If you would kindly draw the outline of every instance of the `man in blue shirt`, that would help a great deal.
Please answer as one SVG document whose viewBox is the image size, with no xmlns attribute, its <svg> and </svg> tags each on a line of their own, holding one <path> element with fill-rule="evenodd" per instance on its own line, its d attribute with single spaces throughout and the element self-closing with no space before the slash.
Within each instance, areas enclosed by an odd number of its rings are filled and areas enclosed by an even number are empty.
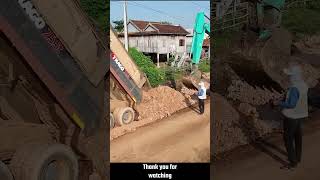
<svg viewBox="0 0 320 180">
<path fill-rule="evenodd" d="M 289 69 L 284 69 L 284 73 L 289 76 L 290 84 L 285 101 L 275 101 L 273 105 L 279 105 L 282 109 L 282 113 L 285 118 L 283 125 L 284 131 L 284 139 L 286 148 L 288 153 L 288 157 L 289 163 L 287 167 L 289 169 L 296 167 L 301 160 L 302 148 L 302 120 L 308 117 L 308 88 L 307 84 L 303 80 L 300 66 L 296 65 L 290 65 Z"/>
</svg>

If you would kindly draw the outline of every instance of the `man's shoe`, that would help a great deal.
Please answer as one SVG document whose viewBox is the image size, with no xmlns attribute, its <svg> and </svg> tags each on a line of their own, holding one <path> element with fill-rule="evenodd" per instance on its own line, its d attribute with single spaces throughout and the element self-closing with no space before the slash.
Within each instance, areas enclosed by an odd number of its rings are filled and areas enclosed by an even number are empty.
<svg viewBox="0 0 320 180">
<path fill-rule="evenodd" d="M 297 167 L 297 163 L 289 163 L 289 164 L 282 166 L 281 169 L 292 170 L 293 170 Z"/>
</svg>

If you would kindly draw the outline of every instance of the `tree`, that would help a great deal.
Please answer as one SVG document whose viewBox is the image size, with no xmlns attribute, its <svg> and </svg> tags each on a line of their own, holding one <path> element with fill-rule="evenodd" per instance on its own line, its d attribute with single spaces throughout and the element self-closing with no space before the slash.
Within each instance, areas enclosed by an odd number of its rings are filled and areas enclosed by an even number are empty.
<svg viewBox="0 0 320 180">
<path fill-rule="evenodd" d="M 100 28 L 106 32 L 109 28 L 109 5 L 109 1 L 103 0 L 80 0 L 80 2 L 81 6 L 84 10 L 89 16 L 99 27 Z"/>
<path fill-rule="evenodd" d="M 112 22 L 115 24 L 114 29 L 118 32 L 123 32 L 124 28 L 124 21 L 122 20 L 117 20 Z"/>
<path fill-rule="evenodd" d="M 171 25 L 173 23 L 166 21 L 162 21 L 161 24 L 166 24 Z"/>
</svg>

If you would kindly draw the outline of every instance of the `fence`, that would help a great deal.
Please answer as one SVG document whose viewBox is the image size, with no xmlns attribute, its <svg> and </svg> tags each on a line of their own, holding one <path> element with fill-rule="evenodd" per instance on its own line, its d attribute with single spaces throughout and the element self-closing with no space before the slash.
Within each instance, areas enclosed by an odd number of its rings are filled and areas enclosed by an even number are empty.
<svg viewBox="0 0 320 180">
<path fill-rule="evenodd" d="M 309 7 L 314 6 L 320 7 L 320 1 L 318 0 L 289 0 L 286 2 L 285 9 L 296 8 L 305 8 Z"/>
<path fill-rule="evenodd" d="M 214 24 L 213 32 L 221 31 L 225 30 L 238 29 L 243 25 L 248 25 L 252 17 L 249 17 L 255 13 L 250 13 L 251 10 L 248 2 L 238 2 L 234 0 L 224 15 L 220 18 L 217 17 L 217 3 L 213 3 L 212 6 L 212 10 L 211 14 L 214 18 L 213 26 Z M 284 9 L 285 11 L 291 8 L 301 8 L 316 7 L 314 6 L 320 7 L 320 0 L 287 0 Z"/>
<path fill-rule="evenodd" d="M 233 1 L 226 11 L 226 13 L 220 18 L 216 17 L 217 11 L 215 2 L 213 5 L 214 9 L 213 7 L 212 15 L 216 18 L 212 18 L 214 19 L 213 25 L 214 24 L 213 32 L 229 29 L 234 29 L 238 27 L 241 27 L 241 25 L 246 24 L 249 22 L 249 3 L 247 2 L 240 3 L 236 3 L 236 1 Z"/>
</svg>

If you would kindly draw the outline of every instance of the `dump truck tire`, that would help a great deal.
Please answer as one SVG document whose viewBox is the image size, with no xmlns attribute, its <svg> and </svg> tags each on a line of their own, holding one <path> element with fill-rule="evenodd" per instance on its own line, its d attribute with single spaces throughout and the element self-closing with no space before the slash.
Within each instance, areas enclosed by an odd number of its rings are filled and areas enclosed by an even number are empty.
<svg viewBox="0 0 320 180">
<path fill-rule="evenodd" d="M 125 108 L 117 108 L 115 109 L 113 115 L 114 113 L 115 123 L 119 126 L 123 126 L 121 125 L 129 124 L 134 120 L 135 114 L 134 110 L 132 108 L 128 107 L 123 107 Z"/>
<path fill-rule="evenodd" d="M 0 176 L 1 180 L 13 180 L 13 178 L 12 174 L 9 169 L 4 163 L 0 161 Z"/>
<path fill-rule="evenodd" d="M 110 129 L 114 128 L 115 124 L 114 118 L 111 112 L 110 115 Z"/>
<path fill-rule="evenodd" d="M 28 144 L 18 149 L 12 159 L 10 166 L 15 180 L 47 180 L 51 179 L 60 180 L 78 180 L 78 176 L 79 170 L 78 160 L 72 149 L 65 145 L 59 144 Z"/>
</svg>

